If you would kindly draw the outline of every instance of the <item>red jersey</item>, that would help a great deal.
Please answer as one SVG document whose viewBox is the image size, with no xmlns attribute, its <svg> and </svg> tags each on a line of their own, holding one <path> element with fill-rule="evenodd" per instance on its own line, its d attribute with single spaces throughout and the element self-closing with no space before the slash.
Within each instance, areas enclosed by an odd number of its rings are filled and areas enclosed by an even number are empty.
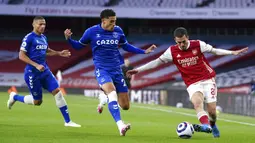
<svg viewBox="0 0 255 143">
<path fill-rule="evenodd" d="M 204 52 L 210 50 L 211 46 L 201 41 L 197 40 L 190 40 L 189 42 L 188 49 L 186 50 L 181 50 L 178 45 L 171 46 L 166 52 L 170 52 L 169 54 L 163 55 L 159 58 L 166 62 L 166 55 L 167 55 L 167 60 L 169 60 L 172 58 L 173 63 L 174 63 L 180 72 L 183 79 L 187 87 L 190 85 L 199 81 L 210 79 L 214 77 L 215 77 L 216 73 L 215 72 L 209 64 L 203 53 Z"/>
</svg>

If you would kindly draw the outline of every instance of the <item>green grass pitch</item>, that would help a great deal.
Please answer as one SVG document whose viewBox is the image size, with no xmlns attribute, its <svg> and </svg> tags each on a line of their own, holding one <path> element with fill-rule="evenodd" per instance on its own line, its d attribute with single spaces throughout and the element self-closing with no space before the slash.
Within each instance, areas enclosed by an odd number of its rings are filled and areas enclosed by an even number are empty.
<svg viewBox="0 0 255 143">
<path fill-rule="evenodd" d="M 176 132 L 176 127 L 180 122 L 185 121 L 193 123 L 198 123 L 198 121 L 193 110 L 185 109 L 178 109 L 171 107 L 154 105 L 132 104 L 129 111 L 121 111 L 123 120 L 132 124 L 130 132 L 129 130 L 124 138 L 120 136 L 115 123 L 106 106 L 102 114 L 98 114 L 96 111 L 96 107 L 98 102 L 96 99 L 88 98 L 81 96 L 65 96 L 69 107 L 69 112 L 73 121 L 82 125 L 82 128 L 76 128 L 64 127 L 64 122 L 58 108 L 56 107 L 54 99 L 50 94 L 44 94 L 43 104 L 39 107 L 17 103 L 16 102 L 11 111 L 7 109 L 6 104 L 8 97 L 7 93 L 0 92 L 0 143 L 185 143 L 255 143 L 255 118 L 220 113 L 219 117 L 218 126 L 221 132 L 221 138 L 214 139 L 211 134 L 201 133 L 195 133 L 191 139 L 178 139 Z"/>
</svg>

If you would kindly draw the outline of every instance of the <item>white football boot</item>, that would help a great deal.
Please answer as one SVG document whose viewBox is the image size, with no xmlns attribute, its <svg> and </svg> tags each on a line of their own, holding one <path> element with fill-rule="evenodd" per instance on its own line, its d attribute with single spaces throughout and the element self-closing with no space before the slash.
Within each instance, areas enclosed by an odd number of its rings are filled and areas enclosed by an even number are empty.
<svg viewBox="0 0 255 143">
<path fill-rule="evenodd" d="M 122 123 L 124 124 L 119 128 L 120 136 L 125 136 L 127 131 L 131 129 L 131 124 L 130 123 L 126 124 Z"/>
<path fill-rule="evenodd" d="M 17 94 L 15 92 L 11 92 L 9 95 L 9 98 L 7 102 L 7 108 L 10 109 L 11 109 L 14 104 L 16 101 L 14 100 L 14 96 Z"/>
<path fill-rule="evenodd" d="M 64 126 L 69 127 L 81 127 L 81 125 L 74 123 L 76 122 L 71 121 L 69 122 L 64 124 Z"/>
</svg>

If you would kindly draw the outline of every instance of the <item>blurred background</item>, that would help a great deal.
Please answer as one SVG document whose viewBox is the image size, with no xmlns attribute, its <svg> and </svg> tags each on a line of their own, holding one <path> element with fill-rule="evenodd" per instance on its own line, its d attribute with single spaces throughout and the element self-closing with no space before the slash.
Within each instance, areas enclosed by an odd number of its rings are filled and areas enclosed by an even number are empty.
<svg viewBox="0 0 255 143">
<path fill-rule="evenodd" d="M 22 38 L 28 33 L 32 31 L 32 23 L 33 17 L 39 15 L 45 17 L 47 24 L 45 35 L 48 37 L 50 47 L 55 50 L 69 49 L 73 54 L 69 59 L 58 57 L 48 57 L 47 61 L 51 69 L 61 79 L 61 87 L 68 93 L 74 93 L 87 96 L 97 97 L 100 91 L 94 76 L 94 66 L 92 60 L 91 48 L 88 46 L 82 50 L 76 51 L 65 41 L 63 33 L 66 28 L 71 28 L 73 32 L 73 39 L 79 40 L 85 29 L 101 22 L 99 16 L 102 9 L 109 8 L 114 9 L 117 14 L 117 25 L 121 26 L 125 33 L 129 42 L 138 47 L 144 49 L 148 48 L 151 44 L 156 44 L 158 48 L 151 55 L 137 55 L 125 52 L 120 47 L 120 52 L 125 58 L 129 60 L 131 66 L 135 68 L 148 62 L 160 56 L 170 45 L 175 44 L 173 38 L 173 30 L 178 27 L 182 26 L 187 28 L 191 39 L 200 39 L 217 48 L 233 50 L 243 48 L 248 46 L 249 50 L 246 54 L 239 56 L 217 56 L 209 54 L 205 54 L 212 67 L 216 70 L 217 75 L 218 95 L 218 110 L 222 112 L 238 114 L 251 116 L 255 116 L 255 97 L 252 93 L 252 84 L 255 80 L 255 42 L 254 38 L 255 34 L 255 0 L 0 0 L 0 91 L 7 91 L 10 87 L 15 88 L 19 91 L 28 91 L 23 76 L 23 72 L 25 64 L 18 59 L 18 53 Z M 171 62 L 151 70 L 140 73 L 131 79 L 130 101 L 147 104 L 157 104 L 189 108 L 193 108 L 189 100 L 188 93 L 179 73 L 176 68 Z"/>
</svg>

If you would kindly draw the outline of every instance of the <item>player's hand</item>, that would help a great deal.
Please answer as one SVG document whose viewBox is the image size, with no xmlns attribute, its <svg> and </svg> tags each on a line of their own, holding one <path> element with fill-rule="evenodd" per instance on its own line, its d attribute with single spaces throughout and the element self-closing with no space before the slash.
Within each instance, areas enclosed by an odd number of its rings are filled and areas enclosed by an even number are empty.
<svg viewBox="0 0 255 143">
<path fill-rule="evenodd" d="M 244 48 L 240 50 L 232 51 L 233 55 L 238 55 L 244 53 L 248 51 L 248 47 L 247 47 L 245 48 Z"/>
<path fill-rule="evenodd" d="M 134 69 L 133 70 L 129 70 L 126 72 L 126 76 L 129 78 L 133 77 L 131 76 L 138 73 L 138 70 Z"/>
<path fill-rule="evenodd" d="M 62 51 L 58 54 L 62 57 L 70 57 L 71 56 L 71 52 L 68 50 L 64 50 Z"/>
<path fill-rule="evenodd" d="M 148 54 L 154 51 L 155 48 L 157 48 L 156 45 L 152 44 L 154 45 L 150 46 L 147 50 L 146 48 L 145 54 Z"/>
<path fill-rule="evenodd" d="M 70 38 L 73 33 L 72 33 L 71 29 L 66 29 L 64 32 L 65 38 L 66 40 Z"/>
<path fill-rule="evenodd" d="M 43 72 L 45 69 L 46 68 L 42 65 L 37 65 L 36 68 L 38 70 L 41 72 Z"/>
</svg>

